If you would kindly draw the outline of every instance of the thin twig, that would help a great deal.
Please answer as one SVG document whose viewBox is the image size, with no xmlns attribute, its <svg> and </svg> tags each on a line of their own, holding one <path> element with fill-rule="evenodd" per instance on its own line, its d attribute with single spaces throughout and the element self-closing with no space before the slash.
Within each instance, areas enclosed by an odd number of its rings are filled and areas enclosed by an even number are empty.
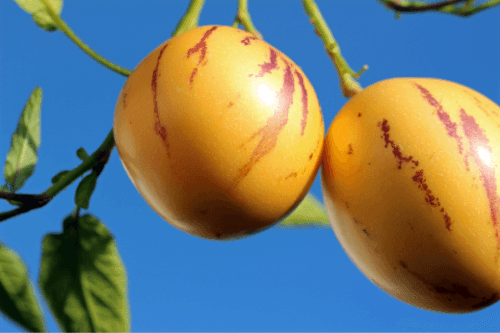
<svg viewBox="0 0 500 333">
<path fill-rule="evenodd" d="M 93 169 L 100 173 L 109 159 L 109 155 L 114 147 L 114 141 L 113 132 L 111 129 L 106 138 L 97 150 L 78 166 L 65 174 L 54 184 L 45 191 L 40 194 L 19 194 L 3 192 L 0 192 L 0 198 L 19 202 L 21 206 L 10 211 L 0 213 L 0 222 L 35 209 L 42 207 L 51 201 L 54 197 L 86 172 Z"/>
<path fill-rule="evenodd" d="M 109 61 L 95 52 L 78 37 L 61 18 L 51 7 L 47 2 L 47 0 L 41 0 L 45 6 L 49 14 L 52 19 L 56 24 L 59 30 L 65 34 L 71 40 L 81 49 L 88 55 L 99 63 L 121 75 L 126 76 L 130 75 L 131 71 L 127 69 L 117 65 Z"/>
<path fill-rule="evenodd" d="M 489 0 L 477 5 L 473 5 L 474 0 L 451 0 L 434 3 L 430 3 L 421 1 L 388 0 L 387 0 L 378 0 L 388 8 L 400 13 L 415 13 L 431 11 L 435 11 L 465 17 L 470 16 L 481 11 L 491 8 L 500 4 L 500 0 Z M 457 5 L 462 2 L 464 3 L 460 6 Z"/>
<path fill-rule="evenodd" d="M 332 33 L 322 15 L 314 0 L 302 0 L 305 11 L 310 18 L 310 22 L 314 25 L 316 34 L 322 39 L 327 53 L 332 60 L 336 68 L 340 78 L 340 85 L 344 96 L 348 98 L 352 97 L 362 89 L 361 85 L 355 80 L 369 67 L 366 65 L 358 72 L 354 72 L 343 57 L 341 53 L 338 44 L 334 38 Z"/>
<path fill-rule="evenodd" d="M 20 194 L 8 192 L 0 192 L 0 199 L 5 199 L 10 201 L 14 201 L 21 206 L 26 206 L 24 205 L 33 206 L 42 206 L 52 199 L 45 194 L 38 194 L 34 195 L 28 194 Z"/>
<path fill-rule="evenodd" d="M 399 12 L 411 12 L 426 11 L 439 10 L 444 7 L 466 1 L 467 0 L 451 0 L 435 3 L 427 3 L 416 1 L 409 1 L 387 0 L 382 0 L 385 5 L 391 9 L 395 10 Z"/>
</svg>

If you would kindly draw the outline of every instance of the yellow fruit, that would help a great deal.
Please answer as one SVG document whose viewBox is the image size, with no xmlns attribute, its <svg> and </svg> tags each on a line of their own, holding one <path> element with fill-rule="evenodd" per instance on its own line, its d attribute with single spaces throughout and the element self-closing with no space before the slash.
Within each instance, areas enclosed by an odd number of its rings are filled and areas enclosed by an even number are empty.
<svg viewBox="0 0 500 333">
<path fill-rule="evenodd" d="M 300 68 L 281 52 L 246 31 L 224 26 L 204 26 L 183 33 L 163 43 L 145 58 L 134 70 L 123 87 L 117 102 L 114 120 L 114 134 L 117 148 L 124 168 L 137 189 L 146 201 L 160 216 L 179 229 L 201 237 L 213 239 L 228 239 L 246 236 L 262 230 L 278 222 L 293 210 L 307 193 L 319 168 L 324 137 L 324 124 L 319 104 L 314 89 Z"/>
<path fill-rule="evenodd" d="M 379 82 L 363 90 L 346 103 L 332 122 L 325 140 L 322 170 L 322 187 L 328 214 L 335 233 L 346 252 L 361 271 L 379 287 L 394 297 L 415 306 L 434 311 L 459 313 L 478 310 L 494 303 L 500 299 L 500 236 L 498 187 L 500 176 L 496 169 L 500 162 L 500 107 L 484 96 L 467 87 L 444 80 L 417 78 L 398 78 Z"/>
</svg>

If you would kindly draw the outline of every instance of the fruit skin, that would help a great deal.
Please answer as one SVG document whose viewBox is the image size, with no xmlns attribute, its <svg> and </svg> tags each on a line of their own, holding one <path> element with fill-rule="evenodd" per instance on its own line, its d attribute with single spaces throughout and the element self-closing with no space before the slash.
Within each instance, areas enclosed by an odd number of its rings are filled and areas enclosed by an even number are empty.
<svg viewBox="0 0 500 333">
<path fill-rule="evenodd" d="M 363 90 L 346 103 L 332 122 L 325 140 L 322 170 L 322 188 L 328 215 L 335 233 L 346 252 L 359 269 L 374 283 L 389 294 L 412 305 L 433 311 L 458 313 L 475 311 L 492 304 L 500 299 L 500 278 L 499 255 L 500 238 L 498 185 L 500 176 L 497 167 L 500 162 L 500 107 L 484 96 L 464 86 L 444 80 L 420 78 L 397 78 L 379 82 Z"/>
<path fill-rule="evenodd" d="M 130 75 L 119 96 L 116 106 L 114 120 L 114 136 L 121 160 L 128 175 L 142 196 L 155 211 L 172 225 L 191 234 L 210 239 L 234 239 L 258 232 L 278 222 L 293 210 L 307 193 L 319 169 L 325 130 L 320 106 L 313 87 L 300 68 L 281 52 L 247 32 L 226 26 L 204 26 L 183 33 L 163 43 L 145 58 Z"/>
</svg>

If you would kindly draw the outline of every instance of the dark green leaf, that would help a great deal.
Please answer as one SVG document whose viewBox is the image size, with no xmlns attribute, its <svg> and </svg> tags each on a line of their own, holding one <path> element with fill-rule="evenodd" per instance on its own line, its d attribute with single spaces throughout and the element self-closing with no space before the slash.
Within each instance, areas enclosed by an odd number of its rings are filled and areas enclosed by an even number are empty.
<svg viewBox="0 0 500 333">
<path fill-rule="evenodd" d="M 127 279 L 125 269 L 112 236 L 103 224 L 96 218 L 90 215 L 85 215 L 78 219 L 73 216 L 67 217 L 63 223 L 64 231 L 60 234 L 51 234 L 44 237 L 39 284 L 43 294 L 60 326 L 62 331 L 109 332 L 121 332 L 129 330 L 129 309 L 127 295 Z"/>
<path fill-rule="evenodd" d="M 33 289 L 33 285 L 28 275 L 27 270 L 22 260 L 15 252 L 0 243 L 0 310 L 9 318 L 29 331 L 41 332 L 46 331 L 41 309 Z"/>
<path fill-rule="evenodd" d="M 14 0 L 20 7 L 28 13 L 32 15 L 34 21 L 39 27 L 48 31 L 53 31 L 57 29 L 57 24 L 53 21 L 48 12 L 45 6 L 41 0 Z M 63 2 L 62 0 L 45 0 L 50 7 L 58 14 L 60 14 L 62 10 Z"/>
<path fill-rule="evenodd" d="M 84 178 L 79 184 L 76 191 L 75 196 L 75 201 L 76 205 L 84 209 L 88 209 L 90 199 L 93 192 L 95 188 L 98 176 L 94 171 Z"/>
<path fill-rule="evenodd" d="M 23 186 L 25 182 L 33 173 L 37 160 L 37 151 L 40 144 L 40 114 L 42 99 L 42 91 L 40 87 L 36 87 L 30 96 L 23 110 L 15 132 L 12 137 L 11 147 L 10 148 L 4 170 L 4 175 L 11 192 L 15 192 Z"/>
<path fill-rule="evenodd" d="M 79 158 L 83 161 L 85 161 L 89 156 L 83 147 L 82 147 L 78 149 L 76 153 Z"/>
<path fill-rule="evenodd" d="M 282 227 L 291 228 L 304 227 L 328 227 L 330 226 L 327 214 L 325 209 L 323 205 L 313 195 L 309 193 L 294 211 L 284 220 L 277 226 Z"/>
<path fill-rule="evenodd" d="M 63 170 L 65 171 L 62 171 L 55 175 L 51 180 L 51 181 L 54 185 L 56 183 L 64 176 L 70 171 L 67 170 Z"/>
</svg>

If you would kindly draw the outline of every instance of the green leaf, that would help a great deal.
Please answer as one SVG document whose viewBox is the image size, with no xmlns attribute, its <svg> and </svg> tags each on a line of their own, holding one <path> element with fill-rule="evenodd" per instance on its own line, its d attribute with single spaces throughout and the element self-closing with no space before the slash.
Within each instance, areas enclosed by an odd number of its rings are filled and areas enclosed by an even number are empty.
<svg viewBox="0 0 500 333">
<path fill-rule="evenodd" d="M 51 180 L 51 181 L 54 185 L 56 183 L 69 172 L 71 171 L 65 170 L 64 170 L 60 172 L 54 176 Z"/>
<path fill-rule="evenodd" d="M 127 295 L 127 279 L 125 269 L 112 236 L 103 224 L 96 218 L 90 215 L 85 215 L 79 218 L 70 215 L 64 220 L 63 227 L 64 231 L 60 234 L 50 234 L 44 237 L 42 245 L 42 257 L 39 284 L 43 294 L 62 331 L 107 332 L 118 332 L 129 331 L 129 309 Z"/>
<path fill-rule="evenodd" d="M 15 252 L 0 243 L 0 310 L 10 319 L 24 328 L 30 331 L 41 332 L 46 331 L 44 324 L 42 311 L 34 292 L 33 285 L 28 275 L 27 270 L 21 258 Z"/>
<path fill-rule="evenodd" d="M 324 207 L 318 199 L 313 195 L 309 193 L 299 205 L 286 219 L 281 222 L 278 226 L 284 228 L 311 227 L 328 227 L 330 226 L 328 218 L 326 211 Z"/>
<path fill-rule="evenodd" d="M 48 31 L 53 31 L 57 29 L 57 24 L 52 20 L 44 3 L 40 0 L 14 0 L 20 7 L 28 13 L 32 15 L 34 21 L 39 27 Z M 63 0 L 44 0 L 52 9 L 55 12 L 59 15 L 61 13 L 63 5 Z"/>
<path fill-rule="evenodd" d="M 23 110 L 16 130 L 13 135 L 10 150 L 8 154 L 4 172 L 5 179 L 9 187 L 11 192 L 15 192 L 22 187 L 27 179 L 33 174 L 35 166 L 37 162 L 37 151 L 40 144 L 40 115 L 42 99 L 42 91 L 40 87 L 36 87 L 30 96 Z"/>
<path fill-rule="evenodd" d="M 97 173 L 93 172 L 83 178 L 83 179 L 79 184 L 76 191 L 75 196 L 75 201 L 76 205 L 82 208 L 88 209 L 91 196 L 95 188 L 97 180 Z"/>
<path fill-rule="evenodd" d="M 89 156 L 83 147 L 82 147 L 78 149 L 76 153 L 79 158 L 83 161 L 85 161 L 88 157 L 89 159 Z"/>
</svg>

